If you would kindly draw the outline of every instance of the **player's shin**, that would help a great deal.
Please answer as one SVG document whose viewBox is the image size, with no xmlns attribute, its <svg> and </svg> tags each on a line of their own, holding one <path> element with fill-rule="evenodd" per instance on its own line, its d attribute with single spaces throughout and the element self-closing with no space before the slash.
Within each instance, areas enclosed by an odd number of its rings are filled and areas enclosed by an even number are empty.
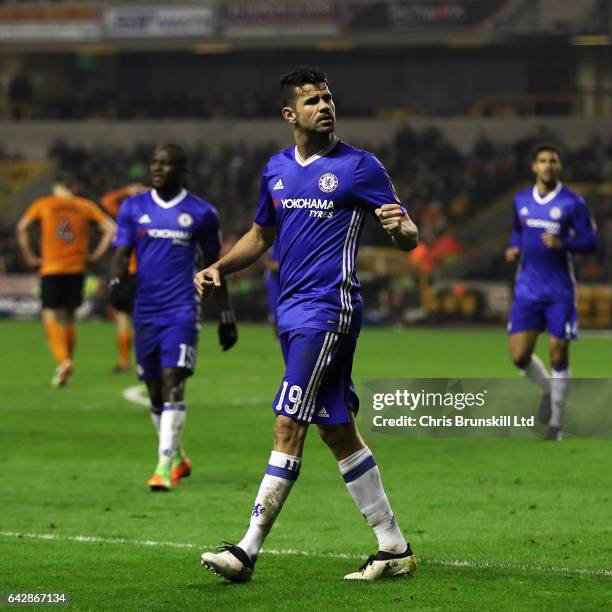
<svg viewBox="0 0 612 612">
<path fill-rule="evenodd" d="M 64 330 L 69 356 L 71 358 L 73 357 L 76 347 L 77 334 L 76 327 L 76 323 L 72 322 L 65 325 Z"/>
<path fill-rule="evenodd" d="M 349 491 L 367 522 L 373 529 L 378 541 L 379 550 L 397 554 L 402 553 L 407 549 L 407 543 L 398 526 L 383 488 L 378 467 L 369 447 L 365 447 L 337 463 Z"/>
<path fill-rule="evenodd" d="M 551 407 L 552 411 L 550 423 L 550 427 L 563 428 L 563 420 L 569 387 L 570 367 L 561 370 L 552 369 L 551 388 Z"/>
<path fill-rule="evenodd" d="M 164 402 L 163 408 L 160 419 L 159 438 L 159 467 L 165 470 L 169 470 L 174 458 L 179 452 L 181 441 L 181 436 L 184 426 L 186 414 L 186 407 L 184 402 Z"/>
<path fill-rule="evenodd" d="M 65 360 L 69 359 L 70 355 L 65 332 L 61 326 L 55 321 L 45 320 L 44 325 L 48 340 L 49 346 L 57 364 L 62 364 Z"/>
<path fill-rule="evenodd" d="M 263 543 L 290 492 L 291 488 L 298 477 L 301 466 L 301 458 L 281 452 L 272 451 L 267 469 L 262 481 L 252 510 L 249 528 L 238 545 L 252 560 L 256 558 Z"/>
</svg>

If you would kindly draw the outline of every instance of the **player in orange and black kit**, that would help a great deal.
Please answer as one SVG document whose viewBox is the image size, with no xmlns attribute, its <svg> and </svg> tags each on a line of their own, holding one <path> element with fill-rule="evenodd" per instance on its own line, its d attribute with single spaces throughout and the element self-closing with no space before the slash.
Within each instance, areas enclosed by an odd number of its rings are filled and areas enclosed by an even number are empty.
<svg viewBox="0 0 612 612">
<path fill-rule="evenodd" d="M 91 201 L 74 195 L 70 190 L 71 181 L 62 177 L 55 182 L 52 195 L 36 200 L 23 215 L 17 226 L 17 239 L 27 266 L 38 267 L 41 278 L 42 317 L 51 350 L 57 363 L 57 369 L 51 383 L 56 386 L 64 386 L 73 371 L 72 359 L 76 342 L 75 310 L 81 305 L 85 270 L 88 263 L 93 263 L 101 258 L 112 242 L 115 230 L 115 223 Z M 34 224 L 40 224 L 40 257 L 35 253 L 30 244 L 28 229 Z M 89 229 L 91 224 L 98 225 L 102 235 L 95 249 L 89 254 Z"/>
<path fill-rule="evenodd" d="M 133 335 L 131 315 L 133 308 L 133 303 L 135 294 L 137 265 L 135 252 L 132 252 L 129 264 L 128 276 L 124 282 L 124 299 L 120 305 L 121 309 L 115 309 L 115 319 L 117 327 L 118 355 L 118 365 L 112 370 L 117 373 L 130 371 L 131 352 Z M 140 183 L 134 183 L 108 193 L 101 198 L 101 205 L 113 219 L 117 219 L 122 201 L 129 196 L 148 190 L 146 186 Z"/>
</svg>

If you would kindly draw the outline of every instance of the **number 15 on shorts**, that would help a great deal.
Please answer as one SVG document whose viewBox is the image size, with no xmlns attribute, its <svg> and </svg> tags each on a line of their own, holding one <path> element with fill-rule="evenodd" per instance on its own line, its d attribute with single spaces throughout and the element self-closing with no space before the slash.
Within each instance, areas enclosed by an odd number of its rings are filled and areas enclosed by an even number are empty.
<svg viewBox="0 0 612 612">
<path fill-rule="evenodd" d="M 193 371 L 195 365 L 196 353 L 195 349 L 193 346 L 182 343 L 179 346 L 179 358 L 177 362 L 177 368 L 186 368 Z"/>
</svg>

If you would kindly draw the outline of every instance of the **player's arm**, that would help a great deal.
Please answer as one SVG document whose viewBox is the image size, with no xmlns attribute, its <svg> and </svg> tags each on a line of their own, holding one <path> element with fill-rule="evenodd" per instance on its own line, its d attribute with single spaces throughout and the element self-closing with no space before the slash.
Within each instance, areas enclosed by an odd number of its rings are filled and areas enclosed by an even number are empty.
<svg viewBox="0 0 612 612">
<path fill-rule="evenodd" d="M 31 225 L 37 221 L 26 213 L 19 221 L 16 227 L 16 236 L 19 247 L 25 262 L 30 267 L 37 267 L 41 265 L 42 260 L 32 249 L 30 242 L 28 230 Z"/>
<path fill-rule="evenodd" d="M 125 205 L 121 206 L 117 222 L 117 234 L 114 245 L 116 247 L 111 258 L 110 273 L 110 279 L 108 284 L 109 298 L 114 308 L 124 311 L 129 311 L 131 306 L 132 298 L 131 291 L 126 281 L 129 271 L 129 263 L 132 251 L 134 247 L 134 230 L 129 203 L 126 201 Z"/>
<path fill-rule="evenodd" d="M 598 247 L 598 241 L 596 231 L 596 226 L 584 201 L 580 200 L 575 203 L 571 224 L 571 235 L 567 238 L 563 240 L 552 234 L 543 234 L 542 239 L 545 245 L 550 248 L 564 249 L 573 253 L 582 253 L 595 251 Z"/>
<path fill-rule="evenodd" d="M 114 278 L 119 279 L 125 278 L 128 274 L 129 266 L 129 262 L 132 251 L 132 246 L 117 246 L 112 256 L 110 268 L 110 274 L 112 280 Z"/>
<path fill-rule="evenodd" d="M 418 231 L 417 227 L 403 207 L 399 204 L 395 203 L 388 203 L 376 209 L 375 213 L 384 229 L 392 238 L 395 245 L 402 251 L 412 251 L 418 244 Z"/>
<path fill-rule="evenodd" d="M 354 178 L 355 195 L 365 208 L 376 215 L 383 228 L 391 237 L 395 245 L 402 251 L 412 251 L 418 244 L 418 229 L 399 200 L 392 182 L 385 168 L 376 157 L 369 153 L 365 153 L 360 157 L 355 167 Z"/>
<path fill-rule="evenodd" d="M 126 281 L 129 269 L 129 262 L 132 251 L 132 246 L 117 246 L 112 256 L 110 270 L 110 278 L 108 285 L 109 300 L 114 308 L 125 312 L 129 311 L 132 304 L 132 298 L 131 291 Z"/>
<path fill-rule="evenodd" d="M 108 216 L 103 221 L 99 222 L 98 226 L 102 233 L 101 237 L 96 247 L 88 257 L 88 262 L 93 263 L 99 260 L 106 252 L 112 243 L 116 230 L 116 224 Z"/>
<path fill-rule="evenodd" d="M 238 339 L 238 333 L 235 314 L 232 305 L 227 282 L 222 277 L 220 286 L 215 287 L 213 294 L 214 296 L 219 320 L 218 331 L 219 343 L 225 352 L 235 345 Z M 206 269 L 213 265 L 217 258 L 203 257 L 204 268 Z"/>
<path fill-rule="evenodd" d="M 222 277 L 245 268 L 249 266 L 262 256 L 273 244 L 276 231 L 274 226 L 264 226 L 254 223 L 250 230 L 239 240 L 225 256 L 215 263 L 197 273 L 194 280 L 198 294 L 202 296 L 213 288 L 220 287 Z"/>
<path fill-rule="evenodd" d="M 215 298 L 219 320 L 218 334 L 220 344 L 225 352 L 237 343 L 238 335 L 235 315 L 231 303 L 227 284 L 221 277 L 219 285 L 215 286 L 213 294 Z M 216 210 L 212 209 L 206 215 L 197 237 L 201 252 L 201 258 L 205 270 L 213 267 L 219 258 L 222 245 L 219 216 Z"/>
</svg>

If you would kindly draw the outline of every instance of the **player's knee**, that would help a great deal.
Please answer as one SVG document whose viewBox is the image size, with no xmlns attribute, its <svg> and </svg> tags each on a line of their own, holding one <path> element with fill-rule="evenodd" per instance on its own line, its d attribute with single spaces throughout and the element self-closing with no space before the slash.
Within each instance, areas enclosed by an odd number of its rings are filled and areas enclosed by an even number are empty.
<svg viewBox="0 0 612 612">
<path fill-rule="evenodd" d="M 557 353 L 551 353 L 551 359 L 550 357 L 551 367 L 555 370 L 560 371 L 568 369 L 568 359 L 567 355 L 564 351 Z"/>
<path fill-rule="evenodd" d="M 179 402 L 183 400 L 184 390 L 184 385 L 177 383 L 165 386 L 164 396 L 165 402 Z"/>
<path fill-rule="evenodd" d="M 163 393 L 161 381 L 154 380 L 156 381 L 148 381 L 146 382 L 149 398 L 152 406 L 160 406 L 160 413 L 163 405 Z"/>
<path fill-rule="evenodd" d="M 276 419 L 274 432 L 276 445 L 289 446 L 303 442 L 306 435 L 307 429 L 303 424 L 291 418 L 280 415 Z"/>
<path fill-rule="evenodd" d="M 175 402 L 183 400 L 185 384 L 185 379 L 183 375 L 176 371 L 167 371 L 163 373 L 162 384 L 162 392 L 164 401 L 169 402 Z"/>
<path fill-rule="evenodd" d="M 152 407 L 159 407 L 159 412 L 160 414 L 162 409 L 164 400 L 163 399 L 163 395 L 160 388 L 160 392 L 153 394 L 149 394 L 150 401 Z M 151 411 L 158 413 L 157 409 Z"/>
<path fill-rule="evenodd" d="M 513 363 L 517 368 L 521 369 L 525 369 L 528 365 L 531 359 L 531 352 L 526 350 L 522 348 L 510 347 L 510 356 Z"/>
<path fill-rule="evenodd" d="M 333 449 L 340 443 L 342 439 L 341 432 L 339 427 L 321 426 L 318 429 L 321 440 L 329 447 Z"/>
<path fill-rule="evenodd" d="M 322 440 L 334 454 L 337 458 L 342 457 L 346 457 L 364 446 L 363 441 L 355 428 L 350 425 L 338 425 L 334 426 L 318 426 L 319 434 Z"/>
<path fill-rule="evenodd" d="M 556 370 L 559 371 L 567 369 L 569 360 L 569 355 L 568 344 L 564 343 L 557 344 L 553 344 L 550 348 L 550 357 L 551 367 Z"/>
</svg>

